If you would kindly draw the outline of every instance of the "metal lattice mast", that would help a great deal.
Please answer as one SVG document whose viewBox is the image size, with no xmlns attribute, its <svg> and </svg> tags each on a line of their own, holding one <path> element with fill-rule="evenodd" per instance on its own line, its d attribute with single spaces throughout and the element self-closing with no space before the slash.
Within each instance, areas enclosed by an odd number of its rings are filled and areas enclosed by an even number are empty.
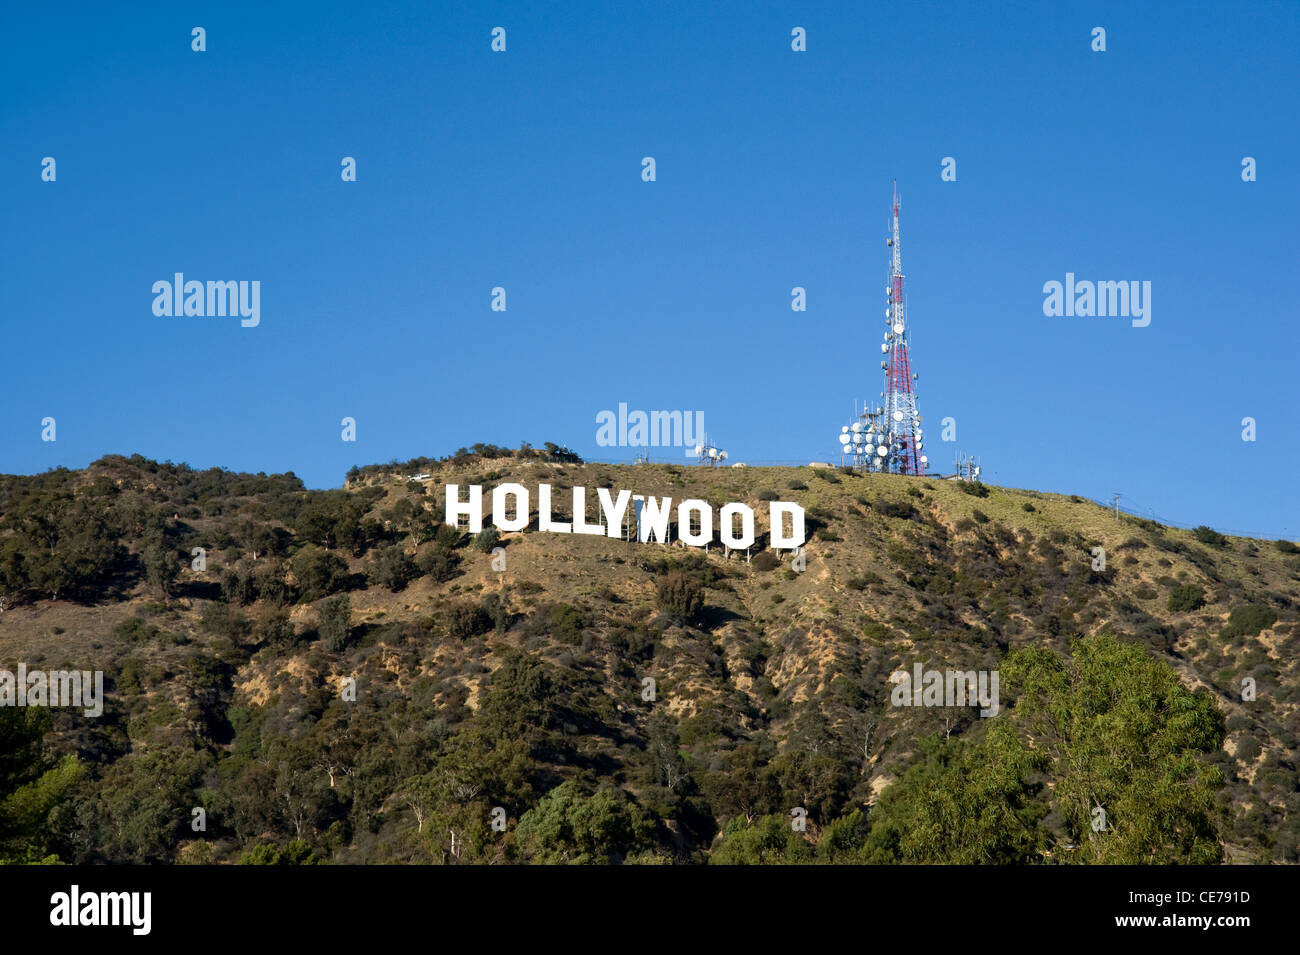
<svg viewBox="0 0 1300 955">
<path fill-rule="evenodd" d="M 886 322 L 889 328 L 885 336 L 887 360 L 881 363 L 885 373 L 885 400 L 883 425 L 887 430 L 889 445 L 886 470 L 906 474 L 923 475 L 927 458 L 922 454 L 923 440 L 913 383 L 917 376 L 911 371 L 904 295 L 899 216 L 900 205 L 895 180 L 891 232 L 888 243 L 892 250 Z"/>
</svg>

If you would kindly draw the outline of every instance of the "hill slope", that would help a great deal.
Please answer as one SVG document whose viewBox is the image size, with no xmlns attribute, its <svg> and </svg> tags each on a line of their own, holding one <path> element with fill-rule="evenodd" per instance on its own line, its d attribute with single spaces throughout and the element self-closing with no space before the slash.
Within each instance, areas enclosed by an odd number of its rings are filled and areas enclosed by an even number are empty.
<svg viewBox="0 0 1300 955">
<path fill-rule="evenodd" d="M 293 476 L 238 475 L 110 456 L 82 470 L 0 480 L 0 668 L 105 670 L 109 690 L 103 718 L 0 709 L 12 739 L 36 740 L 17 768 L 0 768 L 0 855 L 110 861 L 800 861 L 1087 861 L 1196 861 L 1209 844 L 1223 861 L 1296 861 L 1300 851 L 1296 756 L 1300 727 L 1300 555 L 1292 545 L 1182 531 L 1115 515 L 1079 498 L 934 480 L 800 468 L 719 469 L 581 464 L 560 453 L 488 451 L 352 471 L 344 491 L 307 492 Z M 802 503 L 810 519 L 804 570 L 757 548 L 745 555 L 535 530 L 474 538 L 441 525 L 443 484 L 495 484 L 552 485 L 560 502 L 574 484 L 764 508 L 772 497 Z M 891 672 L 923 670 L 1002 671 L 1002 715 L 981 720 L 977 706 L 893 706 Z M 1020 842 L 1010 846 L 1006 822 L 918 848 L 885 833 L 941 809 L 920 798 L 938 779 L 955 797 L 1015 804 Z M 1110 788 L 1111 829 L 1090 834 L 1063 795 L 1078 783 L 1078 754 L 1122 739 L 1157 776 L 1125 775 L 1118 749 L 1098 764 Z M 1214 806 L 1145 836 L 1141 850 L 1113 848 L 1142 822 L 1132 791 L 1171 778 L 1171 806 L 1212 790 Z M 1053 744 L 1031 720 L 1035 675 L 1079 672 L 1042 696 L 1060 711 L 1087 712 L 1088 729 L 1074 733 L 1058 718 L 1063 758 L 1044 764 Z M 1199 722 L 1164 753 L 1153 742 L 1193 709 Z M 978 766 L 1017 767 L 989 798 Z M 1137 712 L 1161 721 L 1138 732 L 1120 722 Z M 1139 698 L 1168 671 L 1177 676 L 1158 698 Z M 1110 634 L 1120 649 L 1071 641 Z M 206 570 L 193 570 L 194 548 L 205 549 Z"/>
</svg>

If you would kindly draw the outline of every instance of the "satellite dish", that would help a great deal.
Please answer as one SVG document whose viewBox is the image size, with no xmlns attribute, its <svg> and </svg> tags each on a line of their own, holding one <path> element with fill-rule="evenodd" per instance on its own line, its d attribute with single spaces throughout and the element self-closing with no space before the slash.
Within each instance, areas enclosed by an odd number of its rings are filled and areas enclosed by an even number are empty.
<svg viewBox="0 0 1300 955">
<path fill-rule="evenodd" d="M 726 460 L 729 457 L 726 451 L 720 451 L 718 457 L 720 461 Z"/>
<path fill-rule="evenodd" d="M 850 436 L 843 433 L 839 435 L 839 441 L 841 445 L 846 445 L 850 443 Z"/>
<path fill-rule="evenodd" d="M 716 448 L 710 448 L 709 453 L 710 457 L 715 459 L 719 457 L 719 450 Z"/>
<path fill-rule="evenodd" d="M 694 453 L 697 455 L 701 454 L 703 450 L 702 444 L 697 444 L 694 449 Z"/>
<path fill-rule="evenodd" d="M 978 466 L 974 468 L 974 472 L 975 476 L 979 476 L 981 470 Z"/>
<path fill-rule="evenodd" d="M 901 422 L 903 419 L 903 412 L 896 409 L 893 413 L 892 417 L 895 422 Z"/>
<path fill-rule="evenodd" d="M 876 452 L 879 457 L 883 457 L 888 454 L 888 450 L 883 445 L 877 448 Z"/>
<path fill-rule="evenodd" d="M 888 343 L 882 343 L 881 347 L 882 353 L 887 353 L 889 349 Z"/>
<path fill-rule="evenodd" d="M 849 426 L 842 426 L 842 433 L 847 433 L 849 430 Z"/>
<path fill-rule="evenodd" d="M 912 376 L 913 380 L 917 380 L 918 378 L 918 374 L 913 372 Z"/>
<path fill-rule="evenodd" d="M 902 334 L 904 330 L 904 327 L 902 323 L 895 323 L 893 326 L 893 332 L 896 334 Z"/>
<path fill-rule="evenodd" d="M 886 308 L 885 313 L 886 317 L 890 317 L 892 313 L 892 309 L 890 308 Z"/>
<path fill-rule="evenodd" d="M 852 426 L 852 432 L 857 433 L 862 432 L 864 425 L 860 422 L 854 422 Z"/>
<path fill-rule="evenodd" d="M 920 459 L 921 464 L 924 465 L 928 464 L 928 458 L 923 454 Z"/>
<path fill-rule="evenodd" d="M 893 243 L 892 238 L 887 238 L 887 246 L 892 246 Z"/>
</svg>

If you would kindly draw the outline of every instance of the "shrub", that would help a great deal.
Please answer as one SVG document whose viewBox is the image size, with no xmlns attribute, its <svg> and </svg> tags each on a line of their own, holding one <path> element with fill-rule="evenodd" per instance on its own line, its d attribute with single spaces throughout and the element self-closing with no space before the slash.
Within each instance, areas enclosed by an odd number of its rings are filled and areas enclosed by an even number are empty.
<svg viewBox="0 0 1300 955">
<path fill-rule="evenodd" d="M 1022 509 L 1026 512 L 1035 512 L 1035 507 L 1030 502 L 1026 502 L 1022 504 Z"/>
<path fill-rule="evenodd" d="M 978 509 L 972 511 L 972 516 L 976 523 L 983 524 L 990 522 L 988 516 Z"/>
<path fill-rule="evenodd" d="M 765 550 L 758 555 L 752 558 L 751 565 L 755 570 L 766 572 L 775 569 L 780 563 L 779 559 L 772 554 L 771 551 Z"/>
<path fill-rule="evenodd" d="M 787 486 L 789 489 L 798 491 L 807 490 L 807 485 L 802 480 L 793 479 L 787 482 Z"/>
<path fill-rule="evenodd" d="M 1274 542 L 1274 545 L 1277 550 L 1285 554 L 1300 554 L 1300 547 L 1288 540 L 1280 539 Z"/>
<path fill-rule="evenodd" d="M 494 620 L 483 607 L 472 601 L 458 601 L 450 607 L 447 618 L 449 633 L 452 637 L 463 640 L 485 633 L 494 627 Z"/>
<path fill-rule="evenodd" d="M 476 549 L 483 553 L 490 553 L 498 544 L 501 537 L 497 528 L 489 526 L 480 531 L 474 538 L 474 545 Z"/>
<path fill-rule="evenodd" d="M 279 607 L 267 607 L 256 619 L 253 629 L 253 634 L 258 640 L 274 645 L 291 644 L 295 639 L 295 630 L 288 611 Z"/>
<path fill-rule="evenodd" d="M 416 566 L 420 572 L 438 582 L 446 582 L 458 574 L 459 558 L 451 549 L 443 545 L 436 543 L 417 555 Z"/>
<path fill-rule="evenodd" d="M 765 489 L 758 492 L 758 500 L 767 502 L 779 500 L 779 496 L 774 490 Z"/>
<path fill-rule="evenodd" d="M 302 601 L 309 603 L 340 590 L 346 586 L 349 574 L 346 562 L 335 554 L 327 552 L 316 546 L 310 545 L 301 550 L 291 561 L 291 567 L 297 581 Z"/>
<path fill-rule="evenodd" d="M 1219 548 L 1224 547 L 1228 542 L 1225 536 L 1204 525 L 1200 525 L 1193 529 L 1192 533 L 1197 540 L 1201 543 Z"/>
<path fill-rule="evenodd" d="M 123 642 L 138 643 L 150 641 L 158 636 L 160 632 L 159 628 L 147 623 L 141 618 L 137 616 L 132 616 L 118 623 L 112 630 L 112 634 L 115 639 Z"/>
<path fill-rule="evenodd" d="M 1261 631 L 1272 626 L 1277 621 L 1277 614 L 1272 608 L 1261 604 L 1250 604 L 1232 609 L 1222 635 L 1226 640 L 1239 636 L 1257 637 Z"/>
<path fill-rule="evenodd" d="M 888 518 L 911 519 L 917 517 L 917 512 L 914 506 L 909 502 L 895 502 L 883 497 L 876 501 L 873 508 Z"/>
<path fill-rule="evenodd" d="M 1256 761 L 1263 750 L 1257 738 L 1251 735 L 1244 735 L 1240 741 L 1236 750 L 1236 758 L 1244 763 L 1252 763 Z"/>
<path fill-rule="evenodd" d="M 481 605 L 484 611 L 492 620 L 494 630 L 499 633 L 505 632 L 509 626 L 511 618 L 508 605 L 508 600 L 500 593 L 493 592 L 488 594 L 484 597 Z"/>
<path fill-rule="evenodd" d="M 336 652 L 345 648 L 350 632 L 351 605 L 349 596 L 343 594 L 322 601 L 318 607 L 319 621 L 319 632 L 326 649 L 331 652 Z"/>
<path fill-rule="evenodd" d="M 202 614 L 201 625 L 204 630 L 239 643 L 252 632 L 252 623 L 241 611 L 222 603 L 212 603 L 205 608 Z"/>
<path fill-rule="evenodd" d="M 367 573 L 368 581 L 373 585 L 384 587 L 394 593 L 402 590 L 417 574 L 417 566 L 406 554 L 402 546 L 394 544 L 383 548 L 377 553 L 374 561 Z"/>
<path fill-rule="evenodd" d="M 1196 610 L 1204 605 L 1204 591 L 1200 586 L 1191 584 L 1174 587 L 1168 597 L 1167 609 L 1172 612 L 1188 612 Z"/>
<path fill-rule="evenodd" d="M 254 589 L 260 599 L 272 605 L 281 606 L 292 602 L 296 596 L 285 578 L 286 565 L 283 561 L 273 558 L 263 558 L 256 562 L 254 570 Z"/>
<path fill-rule="evenodd" d="M 680 625 L 688 623 L 696 617 L 703 606 L 704 594 L 703 588 L 692 578 L 681 572 L 676 572 L 661 578 L 656 585 L 656 598 L 659 609 Z"/>
<path fill-rule="evenodd" d="M 988 488 L 978 481 L 973 482 L 967 481 L 959 481 L 958 484 L 962 491 L 969 495 L 984 498 L 989 497 L 989 492 Z"/>
<path fill-rule="evenodd" d="M 257 600 L 257 593 L 253 570 L 246 561 L 240 560 L 234 566 L 226 568 L 221 574 L 220 581 L 220 587 L 224 598 L 227 602 L 242 605 L 247 605 Z"/>
<path fill-rule="evenodd" d="M 557 602 L 548 605 L 541 611 L 533 616 L 529 623 L 529 634 L 549 633 L 555 640 L 571 645 L 578 645 L 582 640 L 583 631 L 587 623 L 580 609 L 564 602 Z"/>
</svg>

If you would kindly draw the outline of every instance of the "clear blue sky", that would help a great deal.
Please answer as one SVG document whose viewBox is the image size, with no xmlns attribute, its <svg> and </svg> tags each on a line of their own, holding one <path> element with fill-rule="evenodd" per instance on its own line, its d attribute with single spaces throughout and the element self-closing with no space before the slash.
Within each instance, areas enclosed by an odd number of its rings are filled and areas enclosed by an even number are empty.
<svg viewBox="0 0 1300 955">
<path fill-rule="evenodd" d="M 338 486 L 350 465 L 448 453 L 473 442 L 557 441 L 593 458 L 630 460 L 635 450 L 597 447 L 595 417 L 602 409 L 697 409 L 734 462 L 832 460 L 855 399 L 877 396 L 890 181 L 900 180 L 913 354 L 931 461 L 949 471 L 955 450 L 979 453 L 992 483 L 1123 499 L 1173 521 L 1299 537 L 1296 357 L 1300 238 L 1300 3 L 886 4 L 843 3 L 311 4 L 4 5 L 0 20 L 0 190 L 4 383 L 0 414 L 0 472 L 34 473 L 116 452 L 250 471 L 294 471 L 315 487 Z M 261 281 L 261 327 L 242 329 L 237 319 L 155 318 L 151 285 L 179 271 L 194 279 Z M 1070 271 L 1082 279 L 1152 281 L 1152 320 L 1044 317 L 1042 284 Z M 944 416 L 958 421 L 957 444 L 937 440 Z M 358 182 L 340 181 L 341 157 L 357 158 Z M 358 420 L 357 444 L 339 440 L 344 415 Z M 490 52 L 492 27 L 507 28 L 507 53 Z M 42 417 L 57 418 L 57 443 L 40 441 Z M 792 27 L 806 27 L 808 52 L 790 51 Z M 1258 182 L 1241 181 L 1242 156 L 1257 158 Z M 807 288 L 808 312 L 790 311 L 794 285 Z M 507 288 L 507 312 L 489 310 L 492 287 Z M 957 182 L 940 182 L 943 156 L 957 158 Z M 207 52 L 191 52 L 191 27 L 207 29 Z M 40 181 L 42 157 L 57 159 L 57 182 Z M 1092 27 L 1107 29 L 1107 52 L 1090 50 Z M 1257 419 L 1258 441 L 1240 440 L 1244 416 Z M 640 180 L 645 155 L 657 159 L 657 182 Z"/>
</svg>

